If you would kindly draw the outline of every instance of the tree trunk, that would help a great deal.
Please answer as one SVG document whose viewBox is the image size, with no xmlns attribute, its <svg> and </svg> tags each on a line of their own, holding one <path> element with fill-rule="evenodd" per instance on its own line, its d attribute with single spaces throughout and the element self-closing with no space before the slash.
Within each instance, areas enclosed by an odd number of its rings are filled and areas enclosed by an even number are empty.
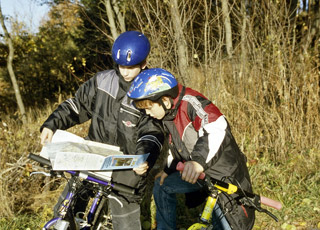
<svg viewBox="0 0 320 230">
<path fill-rule="evenodd" d="M 125 16 L 124 18 L 125 13 L 121 13 L 120 7 L 119 6 L 120 2 L 116 0 L 112 0 L 112 5 L 114 9 L 116 16 L 117 20 L 118 20 L 121 33 L 125 32 L 126 31 L 125 20 Z"/>
<path fill-rule="evenodd" d="M 184 85 L 187 79 L 188 81 L 189 79 L 188 73 L 187 69 L 188 65 L 188 60 L 187 43 L 183 33 L 182 23 L 181 22 L 179 9 L 177 0 L 171 0 L 169 5 L 170 9 L 173 26 L 174 30 L 174 34 L 178 52 L 178 66 L 180 75 Z"/>
<path fill-rule="evenodd" d="M 228 4 L 228 0 L 222 0 L 222 13 L 224 21 L 225 28 L 226 34 L 226 45 L 227 53 L 229 58 L 232 58 L 233 49 L 232 42 L 232 35 L 230 19 L 229 14 Z"/>
<path fill-rule="evenodd" d="M 4 15 L 3 17 L 1 6 L 0 7 L 0 22 L 4 32 L 5 36 L 4 36 L 6 41 L 9 48 L 9 52 L 7 62 L 7 67 L 10 77 L 14 90 L 18 106 L 22 119 L 23 124 L 26 124 L 27 121 L 26 118 L 25 108 L 23 103 L 19 88 L 13 68 L 12 64 L 14 53 L 14 49 L 13 45 L 12 40 L 8 31 L 5 25 L 4 20 Z"/>
<path fill-rule="evenodd" d="M 204 0 L 204 8 L 205 14 L 204 31 L 204 57 L 205 69 L 205 73 L 207 73 L 207 69 L 209 65 L 208 61 L 208 57 L 209 43 L 210 37 L 208 36 L 209 28 L 209 17 L 210 11 L 207 2 L 207 0 Z"/>
<path fill-rule="evenodd" d="M 115 40 L 119 35 L 119 33 L 118 33 L 115 21 L 115 17 L 113 12 L 111 4 L 111 0 L 105 0 L 104 3 L 106 10 L 107 15 L 109 23 L 109 25 L 113 40 Z"/>
<path fill-rule="evenodd" d="M 313 48 L 315 52 L 315 53 L 319 53 L 319 44 L 318 46 L 320 39 L 320 5 L 319 0 L 315 1 L 312 1 L 313 5 L 312 6 L 312 11 L 311 28 L 311 40 L 313 40 L 314 42 L 312 49 Z M 311 43 L 312 41 L 310 41 L 310 42 Z"/>
<path fill-rule="evenodd" d="M 246 11 L 245 0 L 242 0 L 241 3 L 241 13 L 242 19 L 241 36 L 241 64 L 239 76 L 241 78 L 246 73 L 244 73 L 246 69 L 246 65 L 247 59 L 246 61 L 247 56 L 246 47 L 246 35 L 247 37 L 246 29 L 247 19 Z"/>
<path fill-rule="evenodd" d="M 306 35 L 304 39 L 304 43 L 303 48 L 305 54 L 307 54 L 308 53 L 310 48 L 316 50 L 314 51 L 318 52 L 317 42 L 315 41 L 318 41 L 320 37 L 320 28 L 319 30 L 320 24 L 320 12 L 319 1 L 311 0 L 307 3 L 309 3 L 308 8 L 308 21 L 309 19 L 308 26 L 308 30 Z M 314 44 L 311 43 L 315 42 L 314 43 Z"/>
</svg>

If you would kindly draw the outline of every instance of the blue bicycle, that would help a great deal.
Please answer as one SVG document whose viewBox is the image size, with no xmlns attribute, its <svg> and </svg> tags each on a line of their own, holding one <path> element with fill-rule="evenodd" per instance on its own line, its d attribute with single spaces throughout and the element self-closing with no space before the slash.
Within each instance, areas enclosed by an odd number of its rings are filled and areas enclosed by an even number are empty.
<svg viewBox="0 0 320 230">
<path fill-rule="evenodd" d="M 108 215 L 107 200 L 113 189 L 114 190 L 130 194 L 135 194 L 135 189 L 124 185 L 113 183 L 100 175 L 96 173 L 77 171 L 65 171 L 72 176 L 68 178 L 64 176 L 64 171 L 54 171 L 52 169 L 51 162 L 47 159 L 35 154 L 30 153 L 29 158 L 39 163 L 47 172 L 33 172 L 43 174 L 47 176 L 59 176 L 64 177 L 70 182 L 70 189 L 62 202 L 59 204 L 58 215 L 50 220 L 43 226 L 42 230 L 47 230 L 51 229 L 58 230 L 105 230 L 112 229 L 112 224 L 110 220 L 110 216 Z M 85 212 L 78 213 L 74 213 L 74 206 L 81 193 L 83 182 L 90 184 L 90 189 L 93 194 L 93 200 Z"/>
</svg>

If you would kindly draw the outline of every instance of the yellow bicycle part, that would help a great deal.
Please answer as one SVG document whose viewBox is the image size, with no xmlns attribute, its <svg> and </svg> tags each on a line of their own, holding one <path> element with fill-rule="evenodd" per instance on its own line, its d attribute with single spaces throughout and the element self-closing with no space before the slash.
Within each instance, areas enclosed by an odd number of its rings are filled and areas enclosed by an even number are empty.
<svg viewBox="0 0 320 230">
<path fill-rule="evenodd" d="M 209 223 L 212 215 L 213 209 L 215 205 L 217 200 L 217 195 L 221 192 L 217 192 L 219 193 L 213 197 L 214 196 L 208 196 L 206 204 L 200 218 L 200 220 L 204 222 L 205 223 Z"/>
<path fill-rule="evenodd" d="M 234 185 L 229 183 L 228 186 L 228 188 L 223 187 L 218 185 L 219 184 L 215 184 L 214 186 L 221 191 L 226 192 L 228 194 L 232 194 L 236 193 L 236 192 L 238 189 L 238 187 Z"/>
<path fill-rule="evenodd" d="M 209 225 L 207 225 L 200 223 L 196 223 L 194 224 L 187 229 L 190 230 L 206 230 L 208 226 Z"/>
</svg>

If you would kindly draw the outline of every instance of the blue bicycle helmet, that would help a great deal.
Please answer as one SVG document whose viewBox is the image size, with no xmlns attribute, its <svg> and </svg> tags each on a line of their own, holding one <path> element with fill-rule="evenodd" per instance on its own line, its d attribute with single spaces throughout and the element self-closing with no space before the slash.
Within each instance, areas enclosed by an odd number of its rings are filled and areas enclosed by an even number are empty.
<svg viewBox="0 0 320 230">
<path fill-rule="evenodd" d="M 134 100 L 139 100 L 148 99 L 152 101 L 157 101 L 163 96 L 169 96 L 173 98 L 177 97 L 178 93 L 178 83 L 175 77 L 169 72 L 163 69 L 159 68 L 151 68 L 153 69 L 148 69 L 142 72 L 136 77 L 131 86 L 127 94 L 128 97 Z"/>
<path fill-rule="evenodd" d="M 112 48 L 112 55 L 113 59 L 117 64 L 125 66 L 131 66 L 139 64 L 146 59 L 150 51 L 150 43 L 147 37 L 143 34 L 139 32 L 135 31 L 128 31 L 119 35 L 119 36 L 115 41 Z"/>
</svg>

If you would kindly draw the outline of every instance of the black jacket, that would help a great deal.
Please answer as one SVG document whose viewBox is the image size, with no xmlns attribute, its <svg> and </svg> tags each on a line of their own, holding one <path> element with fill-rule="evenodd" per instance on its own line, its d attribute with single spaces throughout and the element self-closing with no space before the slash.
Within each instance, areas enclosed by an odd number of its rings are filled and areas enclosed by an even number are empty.
<svg viewBox="0 0 320 230">
<path fill-rule="evenodd" d="M 82 85 L 80 87 L 73 98 L 68 99 L 59 105 L 59 106 L 49 117 L 44 123 L 41 128 L 46 127 L 54 131 L 58 129 L 65 130 L 75 125 L 91 120 L 89 131 L 86 139 L 103 143 L 119 146 L 121 150 L 126 154 L 140 154 L 151 153 L 147 160 L 149 165 L 150 170 L 157 159 L 163 144 L 163 134 L 160 122 L 142 114 L 139 110 L 136 109 L 126 95 L 127 90 L 130 86 L 130 82 L 125 82 L 117 70 L 107 70 L 98 73 Z M 114 171 L 112 176 L 113 181 L 131 186 L 143 190 L 145 183 L 145 176 L 138 176 L 131 170 L 124 170 L 120 171 Z"/>
</svg>

